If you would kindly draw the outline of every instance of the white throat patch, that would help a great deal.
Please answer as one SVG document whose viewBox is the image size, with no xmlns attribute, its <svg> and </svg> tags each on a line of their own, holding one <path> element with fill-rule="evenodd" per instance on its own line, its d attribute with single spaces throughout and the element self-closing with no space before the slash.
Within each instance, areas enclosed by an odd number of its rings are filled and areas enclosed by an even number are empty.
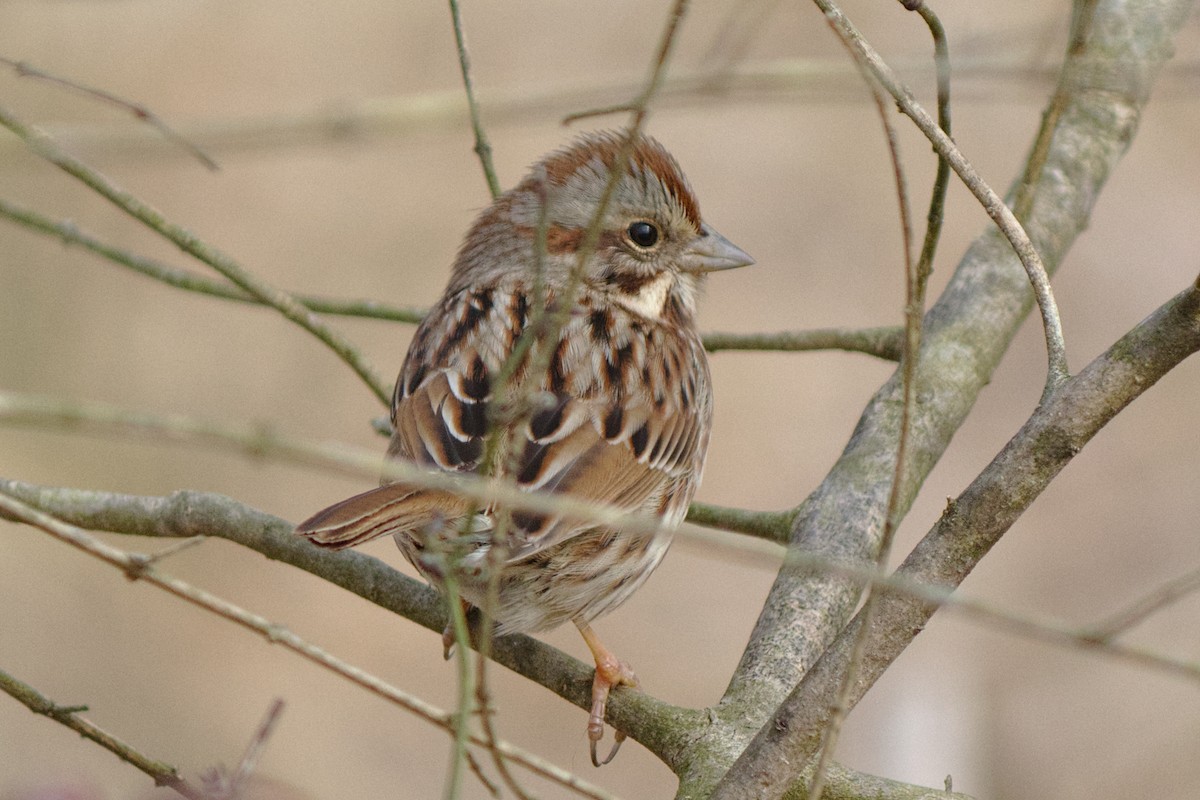
<svg viewBox="0 0 1200 800">
<path fill-rule="evenodd" d="M 665 270 L 654 279 L 644 285 L 634 294 L 627 294 L 617 293 L 614 298 L 618 304 L 638 315 L 650 319 L 656 320 L 661 317 L 665 302 L 676 279 L 672 272 Z"/>
</svg>

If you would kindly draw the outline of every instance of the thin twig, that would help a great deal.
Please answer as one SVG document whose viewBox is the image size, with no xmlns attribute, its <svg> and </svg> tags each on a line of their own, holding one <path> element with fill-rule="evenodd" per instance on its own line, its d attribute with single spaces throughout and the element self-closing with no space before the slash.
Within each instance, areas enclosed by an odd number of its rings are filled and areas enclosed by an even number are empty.
<svg viewBox="0 0 1200 800">
<path fill-rule="evenodd" d="M 0 64 L 11 66 L 19 77 L 29 77 L 56 85 L 68 89 L 128 111 L 137 119 L 146 123 L 154 128 L 163 136 L 189 153 L 209 170 L 216 171 L 220 169 L 219 165 L 197 145 L 173 129 L 147 107 L 120 97 L 108 91 L 88 86 L 72 80 L 57 76 L 22 61 L 16 61 L 0 56 Z"/>
<path fill-rule="evenodd" d="M 1196 569 L 1158 587 L 1126 608 L 1119 611 L 1088 629 L 1087 635 L 1097 640 L 1106 642 L 1122 634 L 1143 621 L 1152 614 L 1181 598 L 1200 590 L 1200 569 Z"/>
<path fill-rule="evenodd" d="M 840 350 L 865 353 L 888 361 L 899 361 L 902 346 L 903 328 L 897 325 L 861 329 L 830 328 L 791 332 L 739 334 L 731 333 L 706 333 L 701 336 L 707 352 L 734 351 L 760 351 L 791 352 L 825 350 Z"/>
<path fill-rule="evenodd" d="M 761 538 L 780 544 L 786 544 L 792 524 L 800 509 L 771 512 L 754 511 L 693 502 L 690 506 L 686 517 L 687 521 L 702 526 L 745 534 Z"/>
<path fill-rule="evenodd" d="M 926 23 L 933 41 L 937 91 L 938 125 L 947 137 L 952 137 L 951 116 L 951 73 L 948 43 L 944 28 L 938 17 L 923 0 L 900 0 L 905 8 L 916 11 Z M 938 154 L 938 163 L 928 211 L 926 232 L 917 265 L 917 275 L 922 287 L 922 293 L 930 275 L 944 219 L 945 200 L 950 174 L 950 165 L 945 156 Z"/>
<path fill-rule="evenodd" d="M 391 388 L 380 380 L 357 349 L 291 296 L 253 275 L 233 259 L 207 244 L 190 232 L 166 219 L 162 214 L 64 150 L 43 132 L 22 122 L 6 109 L 0 107 L 0 123 L 20 138 L 33 152 L 79 180 L 122 210 L 197 259 L 210 266 L 260 301 L 275 308 L 286 318 L 308 331 L 325 344 L 356 372 L 383 404 L 390 404 Z"/>
<path fill-rule="evenodd" d="M 187 291 L 248 304 L 269 305 L 235 285 L 193 273 L 106 243 L 66 220 L 56 220 L 0 198 L 0 215 L 31 230 L 53 236 L 70 245 L 79 245 L 93 253 L 161 283 Z M 868 354 L 885 360 L 899 361 L 903 328 L 899 326 L 883 326 L 863 329 L 831 328 L 772 333 L 743 333 L 711 332 L 702 335 L 706 351 L 757 351 L 798 352 L 822 350 L 840 350 Z M 348 299 L 293 293 L 295 299 L 311 311 L 322 314 L 418 324 L 424 318 L 428 309 L 411 306 L 396 306 L 370 299 Z"/>
<path fill-rule="evenodd" d="M 1045 266 L 1023 227 L 998 194 L 985 182 L 947 134 L 943 132 L 891 69 L 832 0 L 814 0 L 836 32 L 850 48 L 855 56 L 893 97 L 902 111 L 911 118 L 930 141 L 938 153 L 946 159 L 1013 247 L 1029 278 L 1042 319 L 1048 359 L 1047 377 L 1042 397 L 1043 403 L 1057 387 L 1069 377 L 1061 320 Z"/>
<path fill-rule="evenodd" d="M 279 645 L 429 722 L 448 731 L 453 731 L 453 715 L 406 692 L 308 642 L 286 628 L 190 584 L 146 566 L 131 554 L 102 542 L 82 529 L 65 523 L 0 491 L 0 511 L 10 518 L 32 525 L 139 580 L 163 590 L 191 604 L 259 634 L 270 643 Z M 508 758 L 541 776 L 596 800 L 608 800 L 612 795 L 547 762 L 504 741 L 494 743 Z M 488 745 L 482 737 L 471 733 L 470 740 L 479 747 Z"/>
<path fill-rule="evenodd" d="M 246 750 L 234 774 L 232 784 L 232 795 L 237 798 L 253 774 L 278 721 L 284 706 L 283 700 L 279 698 L 274 698 L 271 703 L 264 717 Z"/>
<path fill-rule="evenodd" d="M 459 6 L 457 0 L 448 0 L 456 42 L 459 61 L 475 142 L 474 150 L 480 161 L 489 190 L 493 200 L 501 194 L 500 184 L 496 175 L 492 158 L 492 149 L 482 123 L 480 111 L 475 95 L 471 74 L 470 61 Z"/>
<path fill-rule="evenodd" d="M 911 214 L 898 140 L 883 93 L 865 69 L 862 75 L 869 88 L 884 131 L 890 161 L 892 165 L 902 234 L 902 257 L 905 279 L 905 288 L 903 353 L 900 363 L 902 397 L 894 469 L 885 509 L 884 523 L 875 560 L 876 569 L 882 575 L 885 571 L 895 533 L 902 517 L 901 490 L 907 476 L 907 455 L 915 393 L 915 383 L 924 305 L 923 284 L 913 260 Z M 808 791 L 810 800 L 821 800 L 825 787 L 826 778 L 849 707 L 849 700 L 864 650 L 866 637 L 863 633 L 856 640 L 846 667 L 841 686 L 832 704 L 830 715 L 824 727 L 823 739 Z M 877 591 L 869 587 L 863 610 L 863 631 L 869 630 L 877 600 Z"/>
<path fill-rule="evenodd" d="M 425 614 L 426 606 L 444 604 L 404 599 L 404 586 L 417 582 L 360 553 L 315 552 L 291 534 L 291 524 L 218 495 L 185 491 L 166 498 L 133 496 L 87 490 L 44 487 L 0 478 L 0 492 L 75 524 L 113 533 L 161 537 L 190 537 L 199 523 L 212 534 L 306 571 L 439 633 L 445 618 L 430 620 Z M 837 560 L 802 551 L 787 552 L 765 541 L 729 536 L 703 528 L 685 527 L 683 545 L 698 545 L 701 554 L 727 562 L 735 558 L 776 568 L 781 560 L 790 567 L 838 576 L 886 593 L 962 614 L 967 618 L 1062 647 L 1083 648 L 1120 661 L 1200 683 L 1200 664 L 1114 642 L 1097 641 L 1089 629 L 1049 618 L 1012 612 L 900 574 L 881 576 L 873 566 Z M 562 674 L 550 674 L 529 669 L 540 656 L 524 651 L 518 661 L 503 661 L 508 667 L 586 709 L 591 694 L 570 697 Z M 528 639 L 531 648 L 560 656 L 564 665 L 574 661 L 545 645 Z M 645 694 L 615 696 L 614 707 L 622 707 L 626 701 L 649 699 Z M 655 712 L 643 708 L 637 718 L 649 722 Z M 585 667 L 575 662 L 581 681 Z M 633 729 L 628 733 L 644 742 Z M 653 751 L 670 764 L 666 755 Z"/>
<path fill-rule="evenodd" d="M 60 238 L 65 244 L 76 244 L 112 262 L 170 286 L 192 292 L 249 304 L 267 305 L 235 285 L 196 274 L 103 242 L 67 220 L 54 220 L 39 213 L 0 199 L 0 216 L 33 230 Z M 898 325 L 859 329 L 832 328 L 762 334 L 717 332 L 703 334 L 702 339 L 707 352 L 754 351 L 797 352 L 823 350 L 839 350 L 865 353 L 885 360 L 898 361 L 900 356 L 903 328 Z M 370 299 L 345 299 L 294 293 L 294 298 L 311 311 L 327 315 L 355 317 L 416 324 L 424 318 L 427 310 L 420 307 L 396 306 Z"/>
<path fill-rule="evenodd" d="M 350 103 L 322 103 L 301 111 L 240 117 L 205 118 L 180 127 L 182 134 L 226 153 L 251 148 L 257 150 L 395 137 L 464 128 L 469 118 L 461 88 L 367 98 Z M 786 58 L 742 63 L 729 72 L 719 67 L 715 78 L 725 83 L 714 85 L 714 68 L 675 66 L 663 85 L 659 100 L 661 105 L 705 107 L 718 103 L 761 103 L 763 99 L 812 104 L 841 104 L 857 96 L 857 73 L 852 66 L 821 59 Z M 625 98 L 641 86 L 645 75 L 606 76 L 577 81 L 488 88 L 488 118 L 494 123 L 528 122 L 531 118 L 554 118 L 582 104 L 602 104 L 606 98 Z M 1029 87 L 1051 87 L 1059 70 L 1049 65 L 1031 65 L 1003 56 L 958 57 L 955 70 L 959 83 L 957 103 L 991 104 L 1016 95 L 1005 93 L 1005 87 L 1020 86 L 1025 97 Z M 53 127 L 53 132 L 88 152 L 144 156 L 163 140 L 130 125 L 83 124 Z M 1167 64 L 1164 73 L 1176 77 L 1176 96 L 1183 96 L 1200 64 L 1196 59 L 1183 58 Z M 893 59 L 893 67 L 905 75 L 924 76 L 930 72 L 925 59 Z M 12 143 L 0 139 L 0 154 Z"/>
<path fill-rule="evenodd" d="M 473 676 L 470 664 L 471 653 L 469 632 L 456 577 L 456 564 L 449 564 L 443 572 L 443 592 L 457 649 L 456 659 L 458 687 L 456 709 L 451 715 L 452 727 L 452 741 L 451 756 L 447 766 L 448 776 L 443 791 L 443 800 L 458 800 L 461 793 L 463 768 L 466 764 L 466 760 L 474 695 Z"/>
<path fill-rule="evenodd" d="M 219 766 L 206 771 L 202 778 L 208 800 L 243 800 L 250 787 L 250 783 L 261 756 L 278 720 L 284 705 L 282 699 L 276 698 L 272 702 L 239 763 L 232 773 Z"/>
<path fill-rule="evenodd" d="M 1200 349 L 1200 283 L 1199 279 L 1128 332 L 1039 406 L 1017 433 L 958 498 L 949 503 L 942 516 L 897 570 L 905 577 L 948 590 L 955 589 L 1075 455 L 1079 453 L 1101 428 L 1181 361 Z M 861 612 L 841 632 L 762 727 L 714 791 L 713 800 L 741 800 L 781 797 L 819 746 L 827 706 L 821 702 L 839 681 L 865 618 Z M 882 602 L 876 624 L 868 628 L 867 655 L 849 701 L 856 704 L 926 625 L 939 606 L 891 594 Z M 1142 652 L 1074 632 L 1058 633 L 1074 647 L 1095 648 L 1140 663 L 1147 663 Z M 1193 680 L 1200 679 L 1200 664 L 1155 656 L 1153 661 Z"/>
<path fill-rule="evenodd" d="M 269 305 L 234 284 L 193 273 L 103 242 L 67 220 L 55 220 L 34 211 L 0 199 L 0 216 L 32 230 L 56 237 L 67 245 L 79 245 L 93 253 L 145 276 L 176 288 L 229 300 L 259 305 Z M 292 294 L 295 299 L 310 310 L 321 314 L 369 318 L 418 324 L 427 313 L 423 308 L 393 306 L 372 300 L 332 298 L 312 295 Z"/>
<path fill-rule="evenodd" d="M 496 503 L 510 510 L 549 515 L 591 524 L 619 527 L 627 532 L 653 536 L 665 530 L 661 518 L 647 513 L 632 513 L 617 507 L 561 493 L 527 491 L 511 480 L 429 470 L 409 462 L 390 460 L 381 463 L 379 455 L 371 450 L 311 442 L 278 434 L 265 424 L 232 424 L 205 421 L 181 415 L 160 415 L 126 410 L 109 404 L 90 402 L 69 402 L 0 390 L 0 424 L 46 427 L 81 432 L 87 431 L 120 436 L 140 435 L 170 441 L 190 441 L 240 451 L 258 458 L 273 457 L 293 463 L 317 466 L 357 477 L 401 481 L 416 487 L 449 491 L 485 507 Z"/>
<path fill-rule="evenodd" d="M 20 702 L 33 712 L 54 720 L 116 755 L 121 760 L 130 764 L 153 779 L 156 785 L 169 787 L 190 800 L 207 800 L 207 794 L 181 777 L 175 767 L 149 757 L 80 716 L 80 712 L 88 709 L 84 706 L 61 706 L 27 685 L 0 669 L 0 689 Z"/>
</svg>

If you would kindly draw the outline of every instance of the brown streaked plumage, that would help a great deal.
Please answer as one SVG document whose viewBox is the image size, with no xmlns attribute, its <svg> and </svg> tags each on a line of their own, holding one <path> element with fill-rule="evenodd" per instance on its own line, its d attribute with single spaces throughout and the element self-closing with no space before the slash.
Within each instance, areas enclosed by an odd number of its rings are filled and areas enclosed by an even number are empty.
<svg viewBox="0 0 1200 800">
<path fill-rule="evenodd" d="M 499 448 L 492 463 L 482 463 L 498 378 L 536 309 L 562 303 L 582 245 L 623 141 L 619 134 L 593 132 L 541 160 L 520 183 L 480 214 L 459 252 L 445 293 L 416 331 L 397 381 L 392 406 L 393 436 L 388 456 L 440 470 L 504 475 L 530 491 L 560 492 L 626 509 L 657 514 L 672 525 L 682 519 L 703 473 L 712 409 L 711 379 L 694 317 L 697 292 L 706 272 L 751 264 L 753 260 L 705 224 L 689 184 L 671 155 L 652 138 L 639 137 L 605 214 L 570 314 L 555 339 L 538 342 L 547 354 L 546 369 L 533 373 L 528 353 L 513 371 L 504 397 L 528 396 L 533 410 L 504 432 L 510 446 Z M 518 511 L 510 514 L 502 542 L 495 541 L 498 514 L 450 494 L 393 483 L 357 495 L 322 511 L 298 526 L 297 532 L 322 547 L 345 548 L 391 533 L 407 559 L 432 583 L 440 585 L 446 554 L 452 552 L 463 598 L 474 605 L 484 603 L 489 552 L 500 543 L 504 560 L 492 613 L 497 635 L 545 630 L 569 621 L 577 624 L 597 663 L 588 731 L 594 763 L 608 692 L 616 685 L 637 686 L 633 672 L 601 645 L 589 623 L 629 598 L 661 560 L 670 542 L 670 532 L 649 536 Z M 545 297 L 533 296 L 539 280 Z M 547 231 L 540 249 L 537 231 Z"/>
</svg>

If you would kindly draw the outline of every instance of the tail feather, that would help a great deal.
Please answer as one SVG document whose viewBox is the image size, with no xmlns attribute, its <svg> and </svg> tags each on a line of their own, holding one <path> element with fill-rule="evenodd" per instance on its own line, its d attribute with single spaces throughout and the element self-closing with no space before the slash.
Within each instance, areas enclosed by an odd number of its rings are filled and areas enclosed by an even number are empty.
<svg viewBox="0 0 1200 800">
<path fill-rule="evenodd" d="M 467 501 L 445 491 L 421 489 L 396 483 L 375 488 L 349 498 L 320 511 L 296 527 L 296 532 L 319 546 L 335 550 L 355 546 L 385 535 L 409 532 L 420 538 L 431 525 L 463 518 L 468 512 Z"/>
</svg>

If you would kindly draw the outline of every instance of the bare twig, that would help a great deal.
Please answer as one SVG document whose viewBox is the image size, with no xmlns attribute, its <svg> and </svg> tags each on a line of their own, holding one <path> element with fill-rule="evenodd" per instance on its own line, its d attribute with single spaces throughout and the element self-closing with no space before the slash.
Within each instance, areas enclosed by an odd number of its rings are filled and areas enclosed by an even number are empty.
<svg viewBox="0 0 1200 800">
<path fill-rule="evenodd" d="M 169 221 L 159 212 L 62 149 L 46 134 L 24 123 L 6 109 L 0 107 L 0 123 L 20 138 L 33 152 L 79 180 L 125 212 L 202 262 L 212 267 L 246 292 L 279 311 L 284 317 L 305 329 L 325 344 L 356 372 L 383 404 L 390 404 L 390 387 L 381 381 L 356 348 L 291 296 L 255 276 L 230 257 L 210 246 L 185 229 Z"/>
<path fill-rule="evenodd" d="M 1069 376 L 1061 321 L 1047 272 L 1040 256 L 1023 227 L 1001 198 L 982 178 L 950 138 L 916 100 L 914 96 L 832 0 L 814 0 L 836 32 L 850 48 L 852 53 L 894 98 L 904 114 L 908 115 L 931 142 L 938 153 L 946 159 L 1013 247 L 1028 275 L 1041 314 L 1046 342 L 1048 365 L 1043 401 Z"/>
<path fill-rule="evenodd" d="M 259 634 L 270 643 L 279 645 L 429 722 L 448 731 L 453 731 L 453 716 L 308 642 L 286 628 L 190 584 L 160 572 L 129 553 L 100 541 L 86 531 L 57 519 L 0 491 L 0 510 L 7 516 L 38 528 L 135 578 L 165 591 L 191 604 Z M 493 744 L 508 758 L 535 773 L 586 796 L 601 800 L 610 799 L 612 795 L 547 762 L 504 741 Z M 470 739 L 475 745 L 488 746 L 482 737 L 471 733 Z"/>
<path fill-rule="evenodd" d="M 1163 584 L 1127 607 L 1089 628 L 1084 635 L 1102 642 L 1110 641 L 1143 621 L 1151 615 L 1179 599 L 1200 590 L 1200 569 L 1197 569 Z"/>
<path fill-rule="evenodd" d="M 688 521 L 697 525 L 745 534 L 781 544 L 786 544 L 791 525 L 800 510 L 796 509 L 774 512 L 762 512 L 736 508 L 724 507 L 701 503 L 691 503 L 687 516 Z"/>
<path fill-rule="evenodd" d="M 905 277 L 905 288 L 903 353 L 900 363 L 902 397 L 894 469 L 885 509 L 884 524 L 875 561 L 876 568 L 882 576 L 885 570 L 895 532 L 902 517 L 902 486 L 906 477 L 907 457 L 915 390 L 917 360 L 920 347 L 920 333 L 924 310 L 924 281 L 920 279 L 912 254 L 912 226 L 908 195 L 896 132 L 890 121 L 884 95 L 865 69 L 863 76 L 871 92 L 884 132 L 895 182 L 902 236 L 902 259 Z M 860 636 L 852 649 L 839 690 L 824 728 L 822 742 L 808 790 L 810 800 L 822 800 L 827 774 L 849 706 L 849 698 L 856 679 L 865 643 L 865 636 Z M 864 630 L 869 630 L 877 599 L 877 591 L 871 586 L 863 608 Z"/>
<path fill-rule="evenodd" d="M 905 8 L 916 11 L 925 22 L 933 39 L 937 92 L 938 126 L 948 137 L 952 137 L 951 120 L 950 91 L 951 72 L 947 37 L 941 21 L 923 0 L 900 0 Z M 917 274 L 923 288 L 931 272 L 944 218 L 944 208 L 950 173 L 950 165 L 945 156 L 938 154 L 938 163 L 927 216 L 927 227 L 917 266 Z M 1018 219 L 1022 218 L 1020 214 L 1016 214 Z"/>
<path fill-rule="evenodd" d="M 285 703 L 277 697 L 272 702 L 237 767 L 231 774 L 221 767 L 216 767 L 208 771 L 203 777 L 208 800 L 242 800 L 248 788 L 261 756 L 279 718 Z"/>
<path fill-rule="evenodd" d="M 135 118 L 148 124 L 157 130 L 163 137 L 182 148 L 198 160 L 203 166 L 213 171 L 219 170 L 219 165 L 197 145 L 177 132 L 144 105 L 127 100 L 105 90 L 92 87 L 50 73 L 35 67 L 24 61 L 16 61 L 0 56 L 0 64 L 11 66 L 19 77 L 29 77 L 56 85 L 79 93 L 130 112 Z"/>
<path fill-rule="evenodd" d="M 491 195 L 493 199 L 501 195 L 501 188 L 493 164 L 491 146 L 482 123 L 481 114 L 476 100 L 471 72 L 469 54 L 466 44 L 458 0 L 449 0 L 449 6 L 456 42 L 459 61 L 475 142 L 474 150 L 478 157 Z"/>
<path fill-rule="evenodd" d="M 863 353 L 891 361 L 899 361 L 902 346 L 903 328 L 899 326 L 885 326 L 872 328 L 855 329 L 833 328 L 763 334 L 706 333 L 702 337 L 706 350 L 710 352 L 731 351 L 767 351 L 792 352 L 836 349 Z"/>
<path fill-rule="evenodd" d="M 69 221 L 52 219 L 36 212 L 0 199 L 0 216 L 33 230 L 56 237 L 68 245 L 79 245 L 93 253 L 145 276 L 176 288 L 229 300 L 259 305 L 268 305 L 230 282 L 213 279 L 151 259 L 101 241 Z M 427 312 L 421 308 L 392 306 L 372 300 L 343 299 L 294 294 L 295 299 L 310 310 L 322 314 L 369 318 L 418 324 Z"/>
<path fill-rule="evenodd" d="M 175 767 L 149 757 L 80 716 L 80 712 L 87 710 L 86 706 L 61 706 L 0 669 L 0 689 L 20 702 L 35 713 L 52 719 L 116 755 L 120 759 L 130 764 L 152 778 L 157 786 L 169 787 L 190 800 L 208 800 L 206 793 L 181 777 Z"/>
<path fill-rule="evenodd" d="M 103 242 L 67 220 L 55 220 L 34 211 L 0 199 L 0 216 L 33 230 L 53 236 L 68 244 L 76 244 L 112 262 L 173 287 L 218 298 L 251 304 L 266 305 L 262 301 L 233 284 L 193 273 Z M 708 333 L 703 335 L 703 343 L 709 352 L 732 351 L 764 351 L 795 352 L 833 349 L 865 353 L 886 360 L 898 361 L 901 349 L 902 328 L 897 325 L 858 329 L 829 328 L 768 334 Z M 293 297 L 309 310 L 326 315 L 366 318 L 416 324 L 424 318 L 427 309 L 410 306 L 396 306 L 370 299 L 345 299 L 293 293 Z"/>
<path fill-rule="evenodd" d="M 948 506 L 941 519 L 908 556 L 897 572 L 915 581 L 949 589 L 957 586 L 1053 479 L 1108 421 L 1189 355 L 1200 349 L 1200 284 L 1200 280 L 1161 307 L 1065 384 L 1035 411 L 1023 427 L 966 490 Z M 820 745 L 820 737 L 829 711 L 822 699 L 837 689 L 861 628 L 867 627 L 866 656 L 849 702 L 855 704 L 924 627 L 938 606 L 892 595 L 881 600 L 876 623 L 868 628 L 861 613 L 845 628 L 758 733 L 717 787 L 712 800 L 760 800 L 782 796 Z M 1072 643 L 1098 647 L 1107 643 L 1079 635 Z M 1200 676 L 1195 664 L 1187 671 Z"/>
<path fill-rule="evenodd" d="M 274 698 L 241 760 L 233 778 L 233 790 L 235 794 L 243 788 L 253 774 L 278 721 L 283 709 L 284 703 L 282 699 Z"/>
</svg>

